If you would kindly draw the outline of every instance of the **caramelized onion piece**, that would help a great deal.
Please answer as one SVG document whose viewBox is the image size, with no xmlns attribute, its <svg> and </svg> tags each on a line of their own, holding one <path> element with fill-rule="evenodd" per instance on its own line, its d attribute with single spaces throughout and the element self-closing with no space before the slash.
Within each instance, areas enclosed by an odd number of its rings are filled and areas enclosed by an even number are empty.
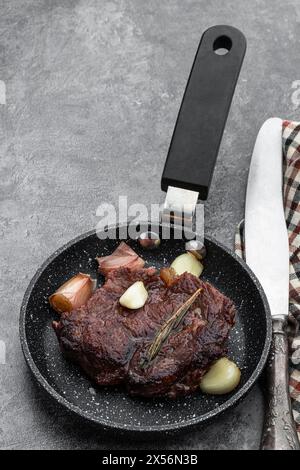
<svg viewBox="0 0 300 470">
<path fill-rule="evenodd" d="M 145 261 L 134 252 L 125 242 L 121 242 L 120 244 L 113 253 L 107 256 L 101 257 L 97 257 L 96 259 L 99 265 L 99 272 L 106 276 L 112 271 L 121 267 L 125 267 L 135 271 L 144 267 Z"/>
<path fill-rule="evenodd" d="M 170 267 L 168 268 L 162 268 L 160 271 L 160 277 L 166 286 L 171 286 L 174 281 L 177 275 L 174 269 Z"/>
<path fill-rule="evenodd" d="M 66 282 L 53 294 L 49 298 L 50 306 L 55 310 L 60 313 L 65 312 L 69 312 L 77 308 L 86 303 L 89 298 L 90 298 L 96 287 L 96 281 L 91 278 L 88 274 L 78 273 Z"/>
</svg>

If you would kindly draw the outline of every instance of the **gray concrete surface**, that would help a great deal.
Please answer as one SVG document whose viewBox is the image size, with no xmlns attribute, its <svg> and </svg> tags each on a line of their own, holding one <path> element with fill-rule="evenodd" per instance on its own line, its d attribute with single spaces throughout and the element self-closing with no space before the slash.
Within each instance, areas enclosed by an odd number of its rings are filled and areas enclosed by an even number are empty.
<svg viewBox="0 0 300 470">
<path fill-rule="evenodd" d="M 63 243 L 97 224 L 96 208 L 103 201 L 116 202 L 119 194 L 128 195 L 129 201 L 150 203 L 162 200 L 160 177 L 181 98 L 201 34 L 210 24 L 231 24 L 241 29 L 248 39 L 248 50 L 228 121 L 206 210 L 206 230 L 231 247 L 235 227 L 243 214 L 245 186 L 252 147 L 259 127 L 266 118 L 275 115 L 285 118 L 298 118 L 300 113 L 300 102 L 292 101 L 293 87 L 300 78 L 300 27 L 299 0 L 255 0 L 251 1 L 231 0 L 111 0 L 0 0 L 0 79 L 6 84 L 6 104 L 0 104 L 0 190 L 1 284 L 0 339 L 6 343 L 6 365 L 0 364 L 0 448 L 11 449 L 124 449 L 128 448 L 187 449 L 254 449 L 258 447 L 262 423 L 263 405 L 261 393 L 257 385 L 242 404 L 203 429 L 163 442 L 139 443 L 110 439 L 71 418 L 51 403 L 37 390 L 24 363 L 19 343 L 18 330 L 19 307 L 28 282 L 44 259 Z"/>
</svg>

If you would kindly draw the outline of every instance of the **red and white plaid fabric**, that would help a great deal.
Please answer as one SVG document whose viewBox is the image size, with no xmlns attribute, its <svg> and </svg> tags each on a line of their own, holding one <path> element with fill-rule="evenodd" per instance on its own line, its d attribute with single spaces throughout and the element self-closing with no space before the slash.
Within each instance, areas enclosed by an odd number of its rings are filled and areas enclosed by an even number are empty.
<svg viewBox="0 0 300 470">
<path fill-rule="evenodd" d="M 300 440 L 300 335 L 299 331 L 300 317 L 300 123 L 289 121 L 283 121 L 282 135 L 283 161 L 283 168 L 284 184 L 283 191 L 286 221 L 289 238 L 290 258 L 290 283 L 289 288 L 290 298 L 289 302 L 290 324 L 289 332 L 290 354 L 290 394 L 292 401 L 293 412 L 296 423 L 299 438 Z M 243 236 L 244 224 L 242 220 L 238 227 L 235 238 L 235 251 L 239 256 L 244 257 L 244 249 Z"/>
</svg>

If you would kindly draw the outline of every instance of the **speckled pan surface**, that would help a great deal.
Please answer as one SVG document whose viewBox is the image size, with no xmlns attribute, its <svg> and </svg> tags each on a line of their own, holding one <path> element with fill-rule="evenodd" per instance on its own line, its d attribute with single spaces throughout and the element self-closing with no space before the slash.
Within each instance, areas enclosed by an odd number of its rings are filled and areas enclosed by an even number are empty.
<svg viewBox="0 0 300 470">
<path fill-rule="evenodd" d="M 108 254 L 112 252 L 118 244 L 117 240 L 100 241 L 93 230 L 73 240 L 57 251 L 43 264 L 29 284 L 22 303 L 20 319 L 20 336 L 25 359 L 34 376 L 43 388 L 62 405 L 84 418 L 107 428 L 123 431 L 141 432 L 146 435 L 189 428 L 212 418 L 234 405 L 244 396 L 258 378 L 266 362 L 271 340 L 271 319 L 266 299 L 261 287 L 253 274 L 245 264 L 231 252 L 214 240 L 206 238 L 207 253 L 203 278 L 209 281 L 234 301 L 238 311 L 237 322 L 229 338 L 229 356 L 240 366 L 242 373 L 242 378 L 239 388 L 231 394 L 223 396 L 206 396 L 200 393 L 173 401 L 168 399 L 145 399 L 129 397 L 122 388 L 98 388 L 81 372 L 77 366 L 65 360 L 61 354 L 51 323 L 57 316 L 48 305 L 48 296 L 68 278 L 80 271 L 88 273 L 96 277 L 96 267 L 95 256 Z M 162 241 L 160 248 L 155 251 L 145 251 L 130 239 L 129 244 L 151 265 L 158 267 L 169 264 L 176 256 L 184 251 L 184 242 L 180 240 Z M 97 275 L 99 286 L 102 281 L 101 276 Z"/>
</svg>

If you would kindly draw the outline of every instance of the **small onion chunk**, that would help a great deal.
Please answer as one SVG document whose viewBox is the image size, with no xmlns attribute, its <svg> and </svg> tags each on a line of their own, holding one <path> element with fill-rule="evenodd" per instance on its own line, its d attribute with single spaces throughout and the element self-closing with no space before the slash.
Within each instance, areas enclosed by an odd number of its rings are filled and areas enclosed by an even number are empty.
<svg viewBox="0 0 300 470">
<path fill-rule="evenodd" d="M 194 256 L 190 253 L 185 253 L 181 255 L 180 255 L 172 262 L 171 266 L 175 271 L 177 275 L 180 275 L 186 272 L 190 273 L 198 277 L 200 276 L 203 270 L 203 266 L 199 260 Z"/>
<path fill-rule="evenodd" d="M 177 275 L 174 269 L 170 267 L 169 268 L 165 267 L 167 268 L 162 268 L 160 271 L 160 277 L 166 286 L 171 286 L 175 280 L 177 276 Z"/>
<path fill-rule="evenodd" d="M 131 309 L 138 309 L 144 306 L 146 302 L 148 297 L 148 293 L 142 281 L 137 281 L 128 288 L 119 299 L 119 303 L 124 307 Z"/>
<path fill-rule="evenodd" d="M 240 381 L 241 375 L 240 370 L 235 363 L 226 358 L 221 358 L 215 362 L 209 370 L 204 376 L 200 384 L 200 388 L 202 392 L 209 394 L 220 395 L 229 393 L 235 389 L 238 385 Z"/>
<path fill-rule="evenodd" d="M 91 278 L 88 274 L 78 273 L 59 287 L 56 292 L 49 297 L 49 303 L 53 309 L 60 313 L 69 312 L 85 304 L 89 298 L 90 298 L 96 287 L 96 281 Z"/>
</svg>

